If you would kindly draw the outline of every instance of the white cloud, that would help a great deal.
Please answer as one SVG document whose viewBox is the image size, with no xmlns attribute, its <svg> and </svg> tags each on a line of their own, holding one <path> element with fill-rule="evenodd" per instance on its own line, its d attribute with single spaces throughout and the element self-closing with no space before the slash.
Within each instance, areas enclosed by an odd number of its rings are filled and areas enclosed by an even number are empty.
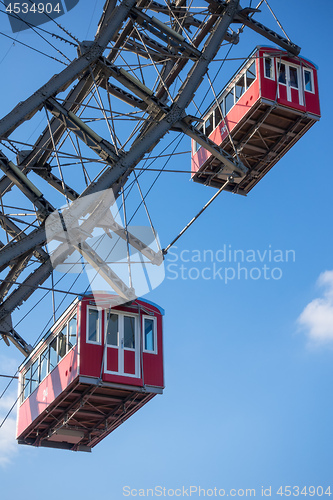
<svg viewBox="0 0 333 500">
<path fill-rule="evenodd" d="M 18 451 L 18 447 L 17 443 L 15 439 L 16 427 L 16 421 L 14 417 L 9 417 L 4 424 L 0 430 L 0 467 L 3 467 L 11 463 L 15 455 Z M 1 414 L 1 420 L 3 418 Z"/>
<path fill-rule="evenodd" d="M 321 273 L 317 281 L 317 285 L 323 289 L 322 296 L 311 301 L 304 309 L 298 319 L 298 323 L 304 330 L 311 344 L 315 344 L 319 345 L 326 344 L 333 344 L 333 270 Z"/>
</svg>

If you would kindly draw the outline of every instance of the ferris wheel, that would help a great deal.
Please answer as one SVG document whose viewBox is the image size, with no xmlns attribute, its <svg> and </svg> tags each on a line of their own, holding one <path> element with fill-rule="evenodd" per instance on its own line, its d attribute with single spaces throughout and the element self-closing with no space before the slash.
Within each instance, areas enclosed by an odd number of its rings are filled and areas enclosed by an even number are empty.
<svg viewBox="0 0 333 500">
<path fill-rule="evenodd" d="M 215 143 L 202 126 L 203 114 L 195 103 L 196 93 L 205 79 L 210 65 L 222 47 L 226 53 L 239 41 L 244 27 L 248 27 L 275 44 L 291 56 L 298 56 L 300 48 L 288 39 L 253 19 L 263 0 L 256 7 L 240 5 L 240 0 L 212 0 L 201 2 L 178 0 L 172 3 L 140 0 L 106 0 L 94 40 L 80 41 L 56 21 L 57 42 L 74 46 L 78 54 L 71 58 L 58 50 L 65 68 L 0 120 L 1 157 L 0 165 L 3 175 L 0 180 L 1 201 L 0 298 L 0 333 L 7 346 L 11 342 L 27 357 L 32 348 L 12 320 L 12 314 L 24 303 L 36 307 L 36 293 L 77 295 L 76 284 L 83 266 L 90 268 L 89 286 L 101 276 L 106 284 L 119 295 L 121 303 L 127 302 L 147 291 L 147 283 L 141 286 L 143 273 L 150 267 L 157 283 L 163 278 L 153 270 L 159 268 L 170 244 L 160 243 L 154 223 L 156 214 L 150 214 L 145 198 L 153 186 L 152 171 L 158 177 L 163 169 L 168 170 L 168 159 L 177 153 L 177 148 L 184 135 L 203 147 L 217 163 L 224 180 L 220 188 L 236 191 L 239 183 L 253 176 L 254 167 L 244 161 L 235 148 L 224 148 Z M 165 157 L 164 167 L 155 168 L 155 161 Z M 134 259 L 141 263 L 140 273 L 135 272 Z M 163 141 L 170 131 L 174 133 L 166 146 Z M 50 316 L 55 318 L 56 309 L 50 307 Z M 216 177 L 216 169 L 205 174 Z M 64 273 L 55 279 L 54 270 Z"/>
<path fill-rule="evenodd" d="M 106 0 L 93 41 L 80 40 L 45 11 L 50 24 L 35 24 L 20 12 L 12 10 L 10 1 L 2 2 L 13 26 L 19 21 L 21 29 L 31 29 L 58 53 L 51 56 L 35 45 L 29 47 L 63 65 L 63 69 L 0 120 L 0 193 L 0 345 L 15 346 L 26 358 L 13 379 L 19 378 L 19 443 L 88 450 L 163 389 L 162 309 L 146 300 L 137 299 L 164 281 L 163 261 L 167 252 L 223 190 L 246 195 L 293 145 L 320 117 L 316 66 L 299 55 L 300 48 L 288 38 L 267 0 L 260 0 L 257 6 L 242 6 L 239 0 L 174 1 Z M 189 222 L 169 220 L 174 238 L 168 241 L 158 231 L 160 214 L 149 209 L 149 196 L 163 172 L 184 173 L 194 181 L 209 186 L 212 197 Z M 233 46 L 239 43 L 247 26 L 275 46 L 261 45 L 253 50 L 223 89 L 217 79 Z M 39 309 L 46 326 L 29 341 L 22 330 L 30 313 Z M 271 12 L 284 36 L 254 19 L 262 4 Z M 186 167 L 176 168 L 170 161 L 182 153 L 183 143 L 191 144 L 191 159 Z M 26 407 L 37 408 L 40 398 L 44 401 L 43 411 L 26 418 Z M 55 372 L 66 381 L 56 394 L 52 376 Z M 67 11 L 81 8 L 77 0 L 65 0 Z M 98 348 L 100 364 L 91 368 L 92 352 Z M 221 62 L 214 78 L 210 70 L 212 62 Z M 204 111 L 202 106 L 209 92 L 211 103 Z M 17 321 L 16 312 L 23 305 L 24 315 Z M 29 0 L 25 8 L 36 9 L 34 2 Z"/>
</svg>

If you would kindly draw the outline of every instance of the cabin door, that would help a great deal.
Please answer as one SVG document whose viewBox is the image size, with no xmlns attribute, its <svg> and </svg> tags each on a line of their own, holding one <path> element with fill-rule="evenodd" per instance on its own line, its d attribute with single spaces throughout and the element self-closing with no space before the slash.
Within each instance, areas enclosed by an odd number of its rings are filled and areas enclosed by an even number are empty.
<svg viewBox="0 0 333 500">
<path fill-rule="evenodd" d="M 107 313 L 106 318 L 106 359 L 104 364 L 106 373 L 110 373 L 124 376 L 139 377 L 139 370 L 140 356 L 138 328 L 138 319 L 135 315 L 112 313 Z"/>
<path fill-rule="evenodd" d="M 284 62 L 282 63 L 278 63 L 279 75 L 278 79 L 279 85 L 279 97 L 292 103 L 299 105 L 304 105 L 302 86 L 301 73 L 301 69 L 299 66 L 295 66 Z"/>
</svg>

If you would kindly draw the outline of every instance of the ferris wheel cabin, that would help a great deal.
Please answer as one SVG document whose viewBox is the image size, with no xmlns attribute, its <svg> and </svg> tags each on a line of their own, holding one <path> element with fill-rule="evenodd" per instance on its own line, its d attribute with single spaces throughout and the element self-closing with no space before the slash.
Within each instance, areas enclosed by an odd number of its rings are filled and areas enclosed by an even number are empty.
<svg viewBox="0 0 333 500">
<path fill-rule="evenodd" d="M 240 159 L 248 169 L 248 173 L 243 177 L 229 184 L 226 189 L 245 196 L 278 161 L 306 132 L 320 117 L 320 111 L 317 72 L 317 67 L 305 58 L 290 56 L 287 52 L 269 47 L 257 47 L 247 60 L 220 93 L 204 115 L 203 121 L 197 128 L 228 153 L 234 155 L 236 150 Z M 192 159 L 191 163 L 192 179 L 197 182 L 219 188 L 224 184 L 230 174 L 225 172 L 223 164 L 202 146 L 192 139 Z"/>
<path fill-rule="evenodd" d="M 20 444 L 68 449 L 76 451 L 88 451 L 155 396 L 162 393 L 164 387 L 162 329 L 163 310 L 153 303 L 139 299 L 129 304 L 110 308 L 110 300 L 113 296 L 106 294 L 84 296 L 75 300 L 54 325 L 47 336 L 36 347 L 19 369 L 19 402 L 17 424 L 17 439 Z"/>
</svg>

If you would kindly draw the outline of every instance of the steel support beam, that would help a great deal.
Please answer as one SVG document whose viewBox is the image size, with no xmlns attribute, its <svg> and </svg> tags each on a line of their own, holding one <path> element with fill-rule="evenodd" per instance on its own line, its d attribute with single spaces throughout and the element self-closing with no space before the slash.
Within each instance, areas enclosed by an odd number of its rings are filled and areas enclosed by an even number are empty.
<svg viewBox="0 0 333 500">
<path fill-rule="evenodd" d="M 46 99 L 65 89 L 76 79 L 79 74 L 83 72 L 95 61 L 102 55 L 106 47 L 126 18 L 130 10 L 135 4 L 137 0 L 123 0 L 115 9 L 109 22 L 102 29 L 89 50 L 75 60 L 66 68 L 61 72 L 53 76 L 49 81 L 30 97 L 13 109 L 10 113 L 0 120 L 0 138 L 8 137 L 13 130 L 41 108 Z"/>
<path fill-rule="evenodd" d="M 20 190 L 36 207 L 38 209 L 37 214 L 42 219 L 46 218 L 48 214 L 55 210 L 50 203 L 46 200 L 41 192 L 37 188 L 22 172 L 13 162 L 9 161 L 4 154 L 0 150 L 0 168 L 6 175 Z"/>
<path fill-rule="evenodd" d="M 33 347 L 29 344 L 27 344 L 25 340 L 14 330 L 8 331 L 5 333 L 1 332 L 0 328 L 0 333 L 3 337 L 5 341 L 9 339 L 21 353 L 25 356 L 29 356 L 33 349 Z"/>
<path fill-rule="evenodd" d="M 233 173 L 239 177 L 244 177 L 248 170 L 242 163 L 225 151 L 211 140 L 201 131 L 189 124 L 184 121 L 179 121 L 176 125 L 187 135 L 193 139 L 211 153 L 215 157 L 222 162 L 225 168 L 226 173 Z"/>
<path fill-rule="evenodd" d="M 47 107 L 53 115 L 63 122 L 66 128 L 71 131 L 99 156 L 109 164 L 112 164 L 120 157 L 116 154 L 114 146 L 104 139 L 99 136 L 89 127 L 73 113 L 70 110 L 69 112 L 53 98 L 50 98 L 46 103 Z"/>
<path fill-rule="evenodd" d="M 51 186 L 66 197 L 71 201 L 75 200 L 79 197 L 79 193 L 78 193 L 73 189 L 52 173 L 51 169 L 44 168 L 39 170 L 38 175 L 42 178 Z"/>
<path fill-rule="evenodd" d="M 25 232 L 23 231 L 9 218 L 6 215 L 0 214 L 0 224 L 3 229 L 15 240 L 19 240 L 26 236 Z M 38 260 L 42 262 L 48 258 L 48 254 L 40 247 L 34 248 L 33 254 Z M 2 272 L 6 265 L 0 267 L 0 272 Z M 4 246 L 2 244 L 2 249 Z"/>
<path fill-rule="evenodd" d="M 301 48 L 287 39 L 283 37 L 274 31 L 268 28 L 257 21 L 251 17 L 247 16 L 248 10 L 246 9 L 242 10 L 241 8 L 235 18 L 234 22 L 238 22 L 243 24 L 251 29 L 279 46 L 283 49 L 296 56 L 300 53 Z"/>
<path fill-rule="evenodd" d="M 147 110 L 148 104 L 144 101 L 120 88 L 112 84 L 105 79 L 104 78 L 101 82 L 100 86 L 106 90 L 110 94 L 114 96 L 133 107 L 139 108 L 143 111 Z"/>
<path fill-rule="evenodd" d="M 17 261 L 13 265 L 7 275 L 5 281 L 4 279 L 0 285 L 0 295 L 2 301 L 7 294 L 12 286 L 13 286 L 20 275 L 24 270 L 34 252 L 29 252 L 27 255 L 22 257 Z"/>
</svg>

